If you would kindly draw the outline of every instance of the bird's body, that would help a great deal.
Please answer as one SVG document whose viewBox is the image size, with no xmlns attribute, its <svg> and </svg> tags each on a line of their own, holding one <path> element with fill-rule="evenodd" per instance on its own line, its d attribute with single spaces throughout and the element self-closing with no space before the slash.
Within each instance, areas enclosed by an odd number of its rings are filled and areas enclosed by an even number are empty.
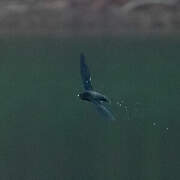
<svg viewBox="0 0 180 180">
<path fill-rule="evenodd" d="M 79 96 L 82 100 L 93 101 L 93 100 L 97 101 L 110 103 L 110 102 L 106 96 L 98 92 L 91 90 L 86 90 L 88 91 L 84 91 L 84 92 L 79 94 Z"/>
<path fill-rule="evenodd" d="M 95 105 L 96 105 L 97 110 L 107 118 L 112 120 L 116 120 L 115 119 L 111 112 L 106 107 L 104 104 L 105 103 L 110 103 L 110 102 L 106 96 L 94 90 L 93 89 L 91 82 L 91 77 L 89 69 L 85 62 L 85 58 L 84 54 L 81 54 L 80 57 L 80 65 L 81 75 L 83 83 L 83 84 L 85 91 L 82 93 L 81 93 L 77 95 L 81 98 L 80 99 L 93 103 Z"/>
</svg>

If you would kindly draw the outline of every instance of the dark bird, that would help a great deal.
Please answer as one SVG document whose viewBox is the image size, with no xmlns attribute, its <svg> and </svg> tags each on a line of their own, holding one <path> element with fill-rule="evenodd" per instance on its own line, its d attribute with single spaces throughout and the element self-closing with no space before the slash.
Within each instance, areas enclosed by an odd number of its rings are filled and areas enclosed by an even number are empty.
<svg viewBox="0 0 180 180">
<path fill-rule="evenodd" d="M 78 94 L 78 96 L 80 99 L 88 101 L 94 104 L 99 112 L 106 118 L 111 120 L 115 120 L 114 116 L 113 115 L 110 110 L 109 111 L 105 105 L 105 103 L 109 104 L 110 102 L 106 96 L 94 90 L 93 89 L 91 82 L 91 75 L 88 67 L 85 61 L 85 57 L 83 53 L 81 53 L 80 56 L 80 71 L 83 84 L 85 92 Z"/>
</svg>

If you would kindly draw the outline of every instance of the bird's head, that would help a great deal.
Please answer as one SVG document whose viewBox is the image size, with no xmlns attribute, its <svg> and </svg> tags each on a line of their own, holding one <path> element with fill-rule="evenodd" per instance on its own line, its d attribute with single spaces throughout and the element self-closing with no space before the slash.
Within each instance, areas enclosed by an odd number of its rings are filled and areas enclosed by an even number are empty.
<svg viewBox="0 0 180 180">
<path fill-rule="evenodd" d="M 83 93 L 79 93 L 77 96 L 81 99 L 85 98 L 84 97 Z"/>
</svg>

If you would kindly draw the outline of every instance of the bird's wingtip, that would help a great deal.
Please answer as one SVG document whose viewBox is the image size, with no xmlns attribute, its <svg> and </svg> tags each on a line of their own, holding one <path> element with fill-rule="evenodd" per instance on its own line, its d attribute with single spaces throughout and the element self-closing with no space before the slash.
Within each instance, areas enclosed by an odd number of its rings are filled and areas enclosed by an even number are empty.
<svg viewBox="0 0 180 180">
<path fill-rule="evenodd" d="M 85 58 L 85 54 L 82 52 L 81 51 L 80 56 L 81 58 Z"/>
</svg>

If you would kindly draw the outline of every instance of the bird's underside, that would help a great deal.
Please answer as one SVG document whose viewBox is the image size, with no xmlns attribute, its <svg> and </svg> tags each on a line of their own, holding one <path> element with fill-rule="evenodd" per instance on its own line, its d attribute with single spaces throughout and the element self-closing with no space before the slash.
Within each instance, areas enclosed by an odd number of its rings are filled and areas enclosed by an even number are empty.
<svg viewBox="0 0 180 180">
<path fill-rule="evenodd" d="M 103 102 L 110 103 L 109 99 L 104 95 L 98 92 L 91 90 L 93 91 L 84 91 L 87 92 L 91 95 L 92 99 Z"/>
</svg>

